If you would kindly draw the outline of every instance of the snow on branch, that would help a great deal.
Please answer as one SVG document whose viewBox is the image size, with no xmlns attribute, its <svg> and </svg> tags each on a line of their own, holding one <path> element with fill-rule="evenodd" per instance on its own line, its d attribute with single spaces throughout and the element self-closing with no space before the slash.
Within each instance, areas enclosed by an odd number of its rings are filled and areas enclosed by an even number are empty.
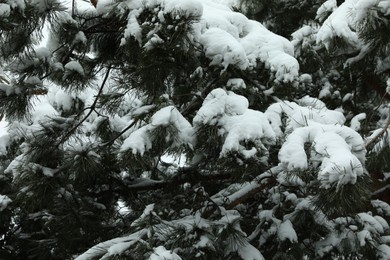
<svg viewBox="0 0 390 260">
<path fill-rule="evenodd" d="M 115 238 L 107 241 L 102 242 L 92 247 L 88 250 L 76 258 L 75 260 L 103 259 L 102 255 L 103 256 L 111 256 L 122 253 L 127 249 L 133 244 L 137 242 L 148 233 L 146 229 L 141 230 L 136 232 L 130 235 L 122 237 Z"/>
<path fill-rule="evenodd" d="M 279 152 L 279 159 L 281 163 L 287 171 L 304 170 L 308 169 L 309 165 L 319 166 L 318 180 L 320 180 L 322 188 L 329 188 L 335 185 L 339 188 L 348 183 L 355 184 L 358 176 L 364 175 L 364 170 L 365 156 L 366 152 L 363 139 L 358 133 L 351 128 L 343 126 L 345 119 L 342 113 L 327 109 L 324 103 L 316 99 L 307 96 L 297 101 L 298 103 L 285 101 L 281 101 L 270 106 L 265 113 L 271 123 L 272 127 L 279 138 L 288 135 Z M 285 128 L 285 133 L 282 132 L 281 128 Z M 287 118 L 283 119 L 284 114 Z"/>
<path fill-rule="evenodd" d="M 347 183 L 355 184 L 358 176 L 364 175 L 365 150 L 364 142 L 360 135 L 348 127 L 336 125 L 325 125 L 308 121 L 308 126 L 296 129 L 289 135 L 279 152 L 279 159 L 288 171 L 301 170 L 307 169 L 309 162 L 316 164 L 320 164 L 319 169 L 318 178 L 323 188 L 329 188 L 336 185 L 339 188 Z M 311 143 L 311 148 L 309 152 L 305 150 L 305 143 Z M 310 153 L 310 158 L 306 155 Z"/>
<path fill-rule="evenodd" d="M 355 30 L 355 22 L 352 10 L 354 9 L 356 4 L 359 0 L 347 0 L 333 11 L 331 15 L 326 19 L 319 30 L 317 34 L 317 44 L 323 44 L 328 50 L 331 46 L 332 40 L 336 37 L 342 38 L 346 42 L 353 48 L 359 49 L 362 43 L 357 34 Z"/>
<path fill-rule="evenodd" d="M 221 191 L 213 196 L 212 199 L 217 205 L 223 206 L 228 209 L 234 208 L 236 206 L 263 189 L 275 181 L 274 177 L 278 175 L 279 173 L 283 171 L 283 166 L 278 165 L 260 174 L 251 181 L 243 184 L 238 187 L 233 187 L 235 191 L 231 192 L 232 187 L 229 187 Z"/>
<path fill-rule="evenodd" d="M 172 127 L 174 131 L 177 131 L 177 135 L 173 136 L 166 136 L 166 141 L 171 141 L 172 142 L 171 146 L 174 147 L 181 145 L 187 145 L 191 148 L 194 141 L 194 134 L 193 129 L 191 125 L 180 113 L 174 106 L 168 106 L 161 109 L 154 114 L 151 119 L 150 123 L 136 130 L 129 135 L 125 140 L 120 149 L 120 152 L 125 152 L 131 150 L 133 154 L 139 153 L 139 154 L 143 155 L 144 153 L 152 148 L 153 135 L 153 131 L 159 128 L 168 127 Z"/>
<path fill-rule="evenodd" d="M 291 133 L 295 129 L 300 127 L 307 126 L 309 120 L 323 124 L 336 124 L 343 125 L 345 122 L 345 116 L 340 112 L 327 109 L 324 103 L 317 99 L 306 96 L 297 101 L 298 103 L 286 101 L 280 101 L 269 106 L 265 112 L 265 114 L 270 122 L 273 130 L 278 138 L 283 136 L 282 128 L 286 128 L 285 133 Z M 283 126 L 283 116 L 287 117 L 285 124 Z"/>
<path fill-rule="evenodd" d="M 266 117 L 262 112 L 254 110 L 248 108 L 249 104 L 248 100 L 244 97 L 236 94 L 230 91 L 226 91 L 222 89 L 215 89 L 206 97 L 201 108 L 199 110 L 193 120 L 194 128 L 198 129 L 205 125 L 215 125 L 219 127 L 219 134 L 223 139 L 223 145 L 220 153 L 220 157 L 225 157 L 231 152 L 237 152 L 246 158 L 254 157 L 259 150 L 266 152 L 267 150 L 264 145 L 271 145 L 275 143 L 275 135 Z M 254 146 L 249 148 L 245 147 L 242 143 L 252 141 Z"/>
<path fill-rule="evenodd" d="M 363 27 L 367 26 L 367 19 L 376 19 L 381 20 L 380 16 L 382 15 L 387 16 L 390 12 L 390 4 L 384 0 L 345 0 L 339 7 L 335 7 L 336 1 L 332 0 L 328 0 L 322 5 L 317 14 L 317 19 L 321 19 L 327 12 L 331 11 L 330 15 L 323 23 L 317 32 L 316 39 L 317 44 L 325 46 L 328 50 L 333 47 L 335 40 L 340 39 L 347 44 L 348 48 L 343 48 L 349 50 L 346 52 L 350 52 L 360 51 L 357 55 L 346 60 L 344 67 L 351 64 L 361 60 L 369 54 L 373 49 L 373 45 L 362 36 Z M 370 22 L 371 30 L 376 30 L 377 26 L 372 22 Z M 379 68 L 382 66 L 378 63 Z"/>
<path fill-rule="evenodd" d="M 191 29 L 188 33 L 188 38 L 194 44 L 202 48 L 205 55 L 210 61 L 210 65 L 221 67 L 223 72 L 230 66 L 238 68 L 242 70 L 249 70 L 255 67 L 260 60 L 275 76 L 275 80 L 286 82 L 292 81 L 298 77 L 299 64 L 294 57 L 294 47 L 288 40 L 267 30 L 263 25 L 258 22 L 248 19 L 242 14 L 232 11 L 232 7 L 227 3 L 217 3 L 213 1 L 201 0 L 175 0 L 155 1 L 150 0 L 146 1 L 133 1 L 131 5 L 127 6 L 129 10 L 128 22 L 121 41 L 121 46 L 125 45 L 127 41 L 133 37 L 141 46 L 146 40 L 141 38 L 145 35 L 150 36 L 150 32 L 143 32 L 146 28 L 140 18 L 143 11 L 149 10 L 157 13 L 157 19 L 153 22 L 157 28 L 151 31 L 157 34 L 152 37 L 154 41 L 162 38 L 158 35 L 158 28 L 169 19 L 179 20 L 181 19 L 186 20 L 191 19 Z M 147 41 L 147 49 L 153 48 L 153 44 Z"/>
</svg>

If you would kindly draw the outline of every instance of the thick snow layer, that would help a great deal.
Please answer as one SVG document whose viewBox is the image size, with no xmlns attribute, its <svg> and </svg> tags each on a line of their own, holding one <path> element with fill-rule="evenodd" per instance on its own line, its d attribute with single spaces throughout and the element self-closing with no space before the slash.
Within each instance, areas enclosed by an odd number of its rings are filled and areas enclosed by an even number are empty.
<svg viewBox="0 0 390 260">
<path fill-rule="evenodd" d="M 83 67 L 81 65 L 78 61 L 71 61 L 66 64 L 65 64 L 64 68 L 69 71 L 74 71 L 83 76 L 85 74 L 84 71 Z"/>
<path fill-rule="evenodd" d="M 108 257 L 112 254 L 111 253 L 119 252 L 119 250 L 123 249 L 124 245 L 130 245 L 126 243 L 128 243 L 133 241 L 137 241 L 147 233 L 148 232 L 144 229 L 141 230 L 136 232 L 130 235 L 122 237 L 112 239 L 112 240 L 105 241 L 98 244 L 94 246 L 76 258 L 74 259 L 77 260 L 86 260 L 93 259 L 100 256 L 104 255 Z M 111 249 L 109 248 L 112 248 L 110 253 L 105 254 Z M 121 246 L 117 246 L 119 243 Z"/>
<path fill-rule="evenodd" d="M 377 251 L 378 252 L 377 255 L 378 259 L 382 260 L 386 260 L 390 259 L 390 246 L 389 246 L 385 244 L 382 244 L 378 246 Z"/>
<path fill-rule="evenodd" d="M 217 65 L 221 64 L 225 69 L 230 65 L 234 65 L 243 70 L 247 68 L 249 63 L 246 55 L 245 50 L 241 44 L 232 35 L 225 31 L 218 28 L 209 28 L 206 32 L 202 34 L 200 41 L 204 48 L 205 54 L 211 61 L 210 65 Z"/>
<path fill-rule="evenodd" d="M 341 136 L 336 133 L 330 132 L 326 132 L 324 133 L 319 133 L 314 139 L 312 148 L 314 155 L 311 157 L 317 159 L 317 158 L 322 159 L 320 170 L 318 174 L 318 178 L 321 182 L 322 186 L 326 188 L 330 187 L 333 183 L 337 183 L 338 187 L 348 183 L 355 184 L 357 180 L 357 177 L 363 175 L 364 171 L 363 165 L 356 156 L 351 153 L 349 146 Z"/>
<path fill-rule="evenodd" d="M 170 0 L 172 1 L 167 1 L 167 3 L 165 6 L 164 11 L 169 14 L 170 14 L 172 18 L 180 17 L 193 18 L 200 18 L 203 12 L 203 8 L 202 4 L 198 1 L 190 0 Z"/>
<path fill-rule="evenodd" d="M 347 0 L 339 6 L 324 22 L 319 30 L 317 34 L 317 44 L 324 44 L 326 48 L 329 48 L 332 40 L 336 37 L 342 38 L 345 42 L 349 43 L 353 48 L 357 46 L 358 48 L 361 46 L 361 42 L 358 38 L 356 31 L 352 28 L 355 28 L 355 22 L 352 10 L 355 9 L 356 4 L 360 0 Z"/>
<path fill-rule="evenodd" d="M 355 8 L 355 21 L 357 22 L 361 22 L 367 15 L 370 9 L 374 8 L 377 4 L 378 4 L 379 0 L 360 0 L 356 3 Z"/>
<path fill-rule="evenodd" d="M 386 221 L 383 219 L 378 218 L 378 216 L 373 216 L 367 213 L 358 213 L 357 216 L 360 223 L 364 226 L 364 230 L 368 230 L 370 233 L 377 234 L 383 234 L 385 230 L 389 228 L 389 227 Z"/>
<path fill-rule="evenodd" d="M 201 44 L 206 55 L 211 60 L 210 65 L 220 66 L 225 71 L 230 65 L 243 70 L 254 68 L 259 61 L 263 62 L 275 75 L 277 81 L 292 81 L 298 77 L 299 64 L 294 57 L 294 47 L 288 40 L 271 32 L 258 22 L 250 20 L 240 13 L 232 11 L 232 6 L 233 2 L 223 1 L 197 0 L 148 0 L 142 1 L 139 0 L 135 1 L 128 1 L 116 7 L 120 13 L 120 8 L 129 9 L 128 22 L 121 41 L 124 46 L 129 38 L 134 37 L 141 45 L 145 42 L 142 38 L 142 26 L 139 20 L 139 16 L 145 8 L 154 9 L 154 8 L 161 9 L 157 14 L 156 28 L 166 21 L 166 16 L 169 15 L 175 19 L 187 18 L 189 17 L 193 18 L 192 30 L 187 37 L 195 44 Z M 154 46 L 148 41 L 147 50 Z M 107 6 L 101 10 L 98 7 L 98 12 L 103 12 Z M 157 35 L 152 39 L 158 39 Z"/>
<path fill-rule="evenodd" d="M 336 125 L 325 125 L 310 121 L 308 121 L 308 126 L 295 129 L 287 138 L 279 152 L 279 159 L 288 171 L 297 170 L 303 170 L 308 168 L 308 162 L 307 153 L 305 144 L 311 144 L 310 156 L 310 160 L 315 163 L 320 163 L 320 170 L 318 175 L 322 188 L 329 188 L 336 184 L 338 188 L 348 183 L 354 184 L 359 176 L 364 174 L 365 151 L 364 142 L 360 135 L 348 127 Z"/>
<path fill-rule="evenodd" d="M 7 0 L 7 2 L 11 7 L 12 9 L 17 8 L 18 8 L 23 11 L 26 6 L 25 1 L 23 0 Z"/>
<path fill-rule="evenodd" d="M 208 94 L 193 120 L 194 125 L 207 124 L 212 125 L 216 123 L 218 118 L 226 114 L 226 115 L 230 116 L 235 115 L 242 115 L 248 108 L 249 104 L 248 100 L 244 97 L 236 94 L 234 92 L 228 91 L 219 88 L 215 89 Z"/>
<path fill-rule="evenodd" d="M 153 253 L 149 258 L 149 260 L 181 260 L 182 258 L 180 257 L 175 253 L 166 249 L 164 246 L 160 246 L 156 248 L 155 247 Z"/>
<path fill-rule="evenodd" d="M 361 113 L 355 116 L 351 119 L 350 126 L 353 130 L 358 131 L 360 130 L 361 126 L 360 120 L 361 121 L 366 119 L 366 113 Z"/>
<path fill-rule="evenodd" d="M 291 221 L 287 219 L 288 220 L 286 220 L 280 224 L 277 234 L 278 234 L 278 239 L 281 241 L 288 240 L 293 243 L 298 241 L 298 238 L 296 233 L 292 225 Z"/>
<path fill-rule="evenodd" d="M 273 129 L 277 137 L 281 137 L 283 134 L 281 130 L 282 124 L 282 116 L 285 115 L 287 116 L 286 124 L 284 127 L 286 128 L 285 133 L 291 133 L 294 129 L 306 126 L 308 125 L 308 121 L 311 121 L 329 125 L 335 125 L 333 124 L 343 125 L 345 121 L 344 115 L 340 112 L 332 110 L 327 109 L 322 101 L 306 96 L 299 100 L 298 99 L 298 104 L 294 102 L 284 101 L 280 101 L 269 106 L 265 112 L 265 114 L 270 122 Z"/>
<path fill-rule="evenodd" d="M 49 103 L 48 99 L 41 97 L 35 99 L 33 109 L 31 113 L 31 121 L 35 124 L 39 124 L 39 122 L 43 120 L 47 120 L 50 116 L 51 117 L 59 116 L 59 112 L 55 110 L 51 104 Z"/>
<path fill-rule="evenodd" d="M 320 18 L 324 16 L 328 13 L 331 12 L 337 8 L 337 1 L 335 0 L 328 0 L 324 2 L 317 11 L 316 19 L 322 19 Z"/>
<path fill-rule="evenodd" d="M 120 255 L 121 254 L 131 246 L 137 242 L 139 241 L 137 240 L 131 240 L 133 241 L 120 242 L 113 245 L 107 249 L 107 255 L 112 256 L 116 255 Z"/>
<path fill-rule="evenodd" d="M 237 251 L 241 258 L 245 260 L 264 260 L 264 258 L 258 249 L 253 246 L 249 243 L 247 241 L 244 246 L 240 247 Z"/>
<path fill-rule="evenodd" d="M 11 11 L 10 5 L 2 3 L 0 3 L 0 17 L 5 18 L 3 17 L 8 17 L 10 15 Z"/>
<path fill-rule="evenodd" d="M 121 45 L 123 45 L 126 43 L 126 39 L 132 37 L 130 36 L 134 37 L 140 44 L 142 41 L 142 30 L 140 24 L 139 24 L 137 19 L 141 12 L 141 11 L 136 9 L 131 11 L 128 17 L 128 23 L 126 29 L 125 29 L 123 37 L 121 41 Z"/>
<path fill-rule="evenodd" d="M 381 12 L 385 14 L 386 16 L 390 15 L 390 1 L 386 0 L 380 0 L 378 4 L 379 9 L 380 7 Z"/>
<path fill-rule="evenodd" d="M 239 143 L 242 141 L 254 141 L 258 140 L 267 145 L 274 144 L 276 139 L 273 131 L 266 118 L 264 114 L 258 111 L 248 109 L 243 115 L 231 116 L 220 120 L 223 129 L 226 133 L 226 137 L 220 155 L 223 156 L 232 151 L 241 151 L 241 153 L 245 150 L 244 146 Z M 251 154 L 244 153 L 243 155 L 246 157 L 251 157 Z"/>
<path fill-rule="evenodd" d="M 172 141 L 173 148 L 182 144 L 192 147 L 194 140 L 194 131 L 191 125 L 180 113 L 176 108 L 172 106 L 168 106 L 161 109 L 154 114 L 151 119 L 150 123 L 136 130 L 129 135 L 125 140 L 120 149 L 121 152 L 126 152 L 124 151 L 131 150 L 134 154 L 138 153 L 142 155 L 142 154 L 152 148 L 153 132 L 156 129 L 160 127 L 173 127 L 178 133 L 177 139 L 175 136 L 167 136 L 165 141 Z"/>
<path fill-rule="evenodd" d="M 228 87 L 232 89 L 233 90 L 246 89 L 246 85 L 243 79 L 239 78 L 231 78 L 233 79 L 229 79 L 226 85 Z M 390 79 L 389 81 L 389 86 L 390 84 Z"/>
<path fill-rule="evenodd" d="M 390 216 L 390 205 L 383 201 L 379 200 L 372 200 L 371 202 L 372 206 L 376 209 L 377 212 L 384 215 L 385 216 Z"/>
<path fill-rule="evenodd" d="M 204 125 L 215 125 L 219 126 L 219 134 L 225 138 L 220 155 L 221 157 L 225 156 L 230 152 L 240 152 L 246 158 L 256 155 L 256 149 L 253 147 L 246 149 L 242 142 L 250 141 L 257 145 L 255 146 L 263 147 L 263 144 L 268 145 L 274 144 L 276 140 L 275 135 L 266 117 L 262 112 L 248 109 L 249 103 L 247 99 L 230 91 L 226 91 L 222 89 L 215 89 L 206 97 L 201 107 L 192 121 L 196 129 Z"/>
</svg>

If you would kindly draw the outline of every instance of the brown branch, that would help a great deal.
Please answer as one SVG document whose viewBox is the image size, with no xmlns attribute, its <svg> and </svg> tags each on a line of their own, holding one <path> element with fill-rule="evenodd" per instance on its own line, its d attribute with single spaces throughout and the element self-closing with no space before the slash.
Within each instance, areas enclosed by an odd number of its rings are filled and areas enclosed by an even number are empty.
<svg viewBox="0 0 390 260">
<path fill-rule="evenodd" d="M 207 174 L 200 173 L 197 169 L 190 167 L 186 167 L 184 168 L 180 168 L 176 176 L 175 176 L 169 180 L 162 181 L 156 180 L 139 178 L 132 181 L 126 184 L 122 185 L 126 192 L 139 192 L 151 190 L 162 189 L 170 187 L 175 187 L 187 183 L 195 184 L 201 182 L 207 182 L 219 180 L 225 180 L 230 178 L 233 176 L 229 173 Z"/>
<path fill-rule="evenodd" d="M 272 184 L 276 183 L 275 175 L 281 172 L 284 169 L 279 165 L 274 167 L 259 175 L 247 185 L 243 188 L 228 196 L 223 200 L 223 203 L 216 201 L 216 203 L 220 205 L 224 205 L 225 207 L 230 209 L 243 202 L 255 194 Z M 262 182 L 266 179 L 269 179 L 264 183 Z"/>
<path fill-rule="evenodd" d="M 211 207 L 206 207 L 202 214 L 202 217 L 206 218 L 216 211 L 218 206 L 222 206 L 227 209 L 231 209 L 248 199 L 252 197 L 257 193 L 272 185 L 276 183 L 275 175 L 281 172 L 284 169 L 278 165 L 259 175 L 255 178 L 248 184 L 239 190 L 230 195 L 223 198 L 214 199 L 212 200 L 213 204 Z"/>
<path fill-rule="evenodd" d="M 264 190 L 264 189 L 269 187 L 275 184 L 276 182 L 276 178 L 273 176 L 270 176 L 266 177 L 267 181 L 258 186 L 251 189 L 246 193 L 241 196 L 238 197 L 232 201 L 231 201 L 226 205 L 225 206 L 226 209 L 232 209 L 236 206 L 244 202 L 248 199 L 252 197 L 259 192 Z"/>
</svg>

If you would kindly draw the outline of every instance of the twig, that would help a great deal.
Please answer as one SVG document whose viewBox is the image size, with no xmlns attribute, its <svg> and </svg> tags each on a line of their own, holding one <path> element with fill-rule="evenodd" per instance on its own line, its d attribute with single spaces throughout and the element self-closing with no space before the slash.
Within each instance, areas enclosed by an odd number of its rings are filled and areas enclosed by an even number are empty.
<svg viewBox="0 0 390 260">
<path fill-rule="evenodd" d="M 107 71 L 104 78 L 99 90 L 93 103 L 89 108 L 89 111 L 86 116 L 69 131 L 65 134 L 57 144 L 57 147 L 65 141 L 80 125 L 87 120 L 90 115 L 94 112 L 98 101 L 98 99 L 102 93 L 104 87 L 106 82 L 108 79 L 110 72 L 111 68 L 110 65 L 107 69 Z"/>
<path fill-rule="evenodd" d="M 76 8 L 76 0 L 72 0 L 72 18 L 75 18 Z"/>
<path fill-rule="evenodd" d="M 138 121 L 138 119 L 135 119 L 130 125 L 125 128 L 116 136 L 111 140 L 103 144 L 101 144 L 105 146 L 113 144 L 115 141 L 116 140 L 120 137 L 127 131 L 135 125 Z"/>
</svg>

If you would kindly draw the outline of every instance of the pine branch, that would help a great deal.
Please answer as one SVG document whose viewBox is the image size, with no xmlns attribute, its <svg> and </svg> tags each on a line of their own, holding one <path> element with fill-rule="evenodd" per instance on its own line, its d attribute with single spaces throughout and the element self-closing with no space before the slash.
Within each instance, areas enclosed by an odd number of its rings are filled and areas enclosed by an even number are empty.
<svg viewBox="0 0 390 260">
<path fill-rule="evenodd" d="M 130 124 L 130 125 L 125 128 L 116 136 L 111 140 L 110 141 L 103 144 L 101 145 L 105 146 L 113 144 L 116 140 L 120 137 L 131 128 L 140 120 L 136 119 Z"/>
<path fill-rule="evenodd" d="M 107 69 L 107 71 L 104 78 L 97 95 L 93 103 L 89 108 L 89 111 L 85 117 L 69 131 L 66 133 L 56 145 L 56 147 L 57 147 L 65 141 L 69 136 L 73 134 L 76 129 L 83 123 L 87 120 L 90 115 L 94 112 L 99 98 L 102 93 L 104 86 L 108 79 L 110 72 L 111 68 L 110 65 Z"/>
<path fill-rule="evenodd" d="M 138 192 L 152 190 L 161 189 L 169 187 L 178 186 L 187 183 L 195 184 L 201 182 L 213 182 L 213 181 L 230 179 L 233 176 L 229 173 L 206 174 L 200 173 L 197 169 L 190 167 L 185 167 L 179 169 L 174 177 L 169 180 L 161 181 L 143 178 L 138 178 L 127 184 L 125 184 L 125 188 L 126 192 Z"/>
<path fill-rule="evenodd" d="M 366 143 L 365 148 L 368 150 L 372 150 L 372 149 L 374 146 L 385 133 L 387 133 L 388 128 L 390 125 L 390 112 L 389 110 L 389 115 L 386 123 L 381 132 L 378 134 L 376 136 Z"/>
<path fill-rule="evenodd" d="M 243 202 L 257 193 L 274 184 L 276 181 L 275 175 L 281 172 L 284 169 L 279 165 L 270 169 L 254 178 L 250 183 L 246 185 L 241 189 L 230 195 L 226 197 L 212 200 L 214 205 L 223 206 L 227 209 L 231 209 Z M 204 212 L 202 213 L 202 217 L 206 218 L 212 214 L 216 209 L 214 206 L 210 208 L 206 208 Z M 265 182 L 263 181 L 269 179 Z"/>
</svg>

